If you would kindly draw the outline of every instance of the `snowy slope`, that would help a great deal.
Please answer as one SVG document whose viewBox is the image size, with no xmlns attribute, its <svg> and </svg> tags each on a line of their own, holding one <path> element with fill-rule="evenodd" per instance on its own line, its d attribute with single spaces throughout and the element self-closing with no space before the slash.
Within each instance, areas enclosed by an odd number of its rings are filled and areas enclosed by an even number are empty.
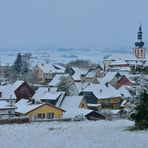
<svg viewBox="0 0 148 148">
<path fill-rule="evenodd" d="M 125 120 L 118 120 L 116 121 L 94 121 L 71 122 L 54 122 L 46 123 L 48 122 L 43 123 L 39 122 L 40 123 L 35 123 L 16 125 L 0 125 L 0 147 L 3 148 L 146 148 L 148 144 L 148 131 L 144 131 L 132 132 L 124 130 L 129 126 L 133 125 L 133 122 Z"/>
</svg>

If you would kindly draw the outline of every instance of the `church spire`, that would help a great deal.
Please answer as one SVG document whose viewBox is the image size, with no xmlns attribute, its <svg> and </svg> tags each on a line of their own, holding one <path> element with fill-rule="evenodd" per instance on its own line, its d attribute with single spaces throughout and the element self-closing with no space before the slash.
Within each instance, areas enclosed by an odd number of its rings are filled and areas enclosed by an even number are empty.
<svg viewBox="0 0 148 148">
<path fill-rule="evenodd" d="M 137 37 L 138 40 L 135 44 L 136 47 L 142 48 L 144 46 L 144 42 L 142 40 L 142 27 L 140 23 L 138 34 Z"/>
<path fill-rule="evenodd" d="M 135 42 L 135 48 L 133 50 L 134 55 L 138 58 L 140 59 L 144 59 L 146 55 L 146 49 L 142 46 L 144 46 L 144 42 L 142 40 L 142 27 L 141 22 L 139 28 L 137 35 L 137 42 Z"/>
<path fill-rule="evenodd" d="M 138 34 L 137 39 L 141 41 L 142 41 L 142 28 L 140 23 Z"/>
</svg>

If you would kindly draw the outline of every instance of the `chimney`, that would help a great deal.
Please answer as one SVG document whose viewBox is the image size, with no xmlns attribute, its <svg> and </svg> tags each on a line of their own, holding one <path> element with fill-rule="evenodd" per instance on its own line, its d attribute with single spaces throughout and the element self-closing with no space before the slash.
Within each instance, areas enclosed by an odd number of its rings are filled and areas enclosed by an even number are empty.
<svg viewBox="0 0 148 148">
<path fill-rule="evenodd" d="M 35 104 L 35 99 L 32 99 L 31 102 L 31 104 Z"/>
<path fill-rule="evenodd" d="M 101 95 L 103 90 L 101 89 L 100 89 L 100 93 Z"/>
</svg>

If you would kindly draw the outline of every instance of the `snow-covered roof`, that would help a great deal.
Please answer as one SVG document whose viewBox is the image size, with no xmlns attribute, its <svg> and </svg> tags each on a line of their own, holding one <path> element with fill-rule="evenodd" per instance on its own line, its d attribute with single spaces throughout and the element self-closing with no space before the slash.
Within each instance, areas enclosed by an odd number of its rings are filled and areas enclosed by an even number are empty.
<svg viewBox="0 0 148 148">
<path fill-rule="evenodd" d="M 73 118 L 80 115 L 80 116 L 84 116 L 91 112 L 92 112 L 92 110 L 80 108 L 74 108 L 70 109 L 66 110 L 67 111 L 63 114 L 63 118 Z"/>
<path fill-rule="evenodd" d="M 0 101 L 0 110 L 7 109 L 16 109 L 16 107 L 15 106 L 10 104 L 6 101 Z"/>
<path fill-rule="evenodd" d="M 55 68 L 52 64 L 38 64 L 40 65 L 36 65 L 45 73 L 64 73 L 65 70 L 62 66 L 62 70 L 59 66 L 58 68 L 60 69 Z"/>
<path fill-rule="evenodd" d="M 58 101 L 57 101 L 55 106 L 57 107 L 61 107 L 61 105 L 65 95 L 65 91 L 64 93 L 63 91 L 58 99 Z"/>
<path fill-rule="evenodd" d="M 32 98 L 36 100 L 40 100 L 43 95 L 47 92 L 48 92 L 48 87 L 39 87 L 38 89 L 32 97 Z"/>
<path fill-rule="evenodd" d="M 63 101 L 60 107 L 66 110 L 70 108 L 79 108 L 79 106 L 83 98 L 83 96 L 66 96 Z"/>
<path fill-rule="evenodd" d="M 118 109 L 103 109 L 100 113 L 104 114 L 108 113 L 111 114 L 116 115 L 121 111 Z"/>
<path fill-rule="evenodd" d="M 41 98 L 41 100 L 55 100 L 63 93 L 61 92 L 45 92 L 45 93 Z"/>
<path fill-rule="evenodd" d="M 126 97 L 131 97 L 131 95 L 127 87 L 125 86 L 123 86 L 119 88 L 118 91 L 122 96 L 123 94 L 123 97 L 128 98 Z"/>
<path fill-rule="evenodd" d="M 86 68 L 82 68 L 72 67 L 72 68 L 75 72 L 72 77 L 74 77 L 72 78 L 76 81 L 77 80 L 81 80 L 81 75 L 84 74 L 85 74 L 90 70 Z"/>
<path fill-rule="evenodd" d="M 26 99 L 22 99 L 16 103 L 15 106 L 17 107 L 16 112 L 24 114 L 26 114 L 26 113 L 31 111 L 43 105 L 45 103 L 40 103 L 36 104 L 36 103 L 33 104 Z"/>
<path fill-rule="evenodd" d="M 110 65 L 110 66 L 117 65 L 127 65 L 127 62 L 124 61 L 126 60 L 118 59 L 117 60 L 112 62 Z"/>
<path fill-rule="evenodd" d="M 123 54 L 112 54 L 109 58 L 108 56 L 107 60 L 119 60 L 123 59 L 121 60 L 132 61 L 145 61 L 146 59 L 147 58 L 139 59 L 135 56 L 133 55 L 135 54 L 125 54 L 121 53 Z"/>
<path fill-rule="evenodd" d="M 58 91 L 58 87 L 50 87 L 49 90 L 50 88 L 50 92 L 54 92 Z"/>
<path fill-rule="evenodd" d="M 86 77 L 95 77 L 96 73 L 96 70 L 92 70 L 86 74 Z"/>
<path fill-rule="evenodd" d="M 108 98 L 121 97 L 120 93 L 113 87 L 109 84 L 108 85 L 102 84 L 91 84 L 83 90 L 81 91 L 84 92 L 93 92 L 94 95 L 99 99 L 104 99 Z"/>
<path fill-rule="evenodd" d="M 55 68 L 60 69 L 64 71 L 65 71 L 65 67 L 62 66 L 58 64 L 54 63 L 52 64 Z"/>
<path fill-rule="evenodd" d="M 18 87 L 24 83 L 25 82 L 21 80 L 17 80 L 12 86 L 12 89 L 15 91 Z"/>
<path fill-rule="evenodd" d="M 130 72 L 130 67 L 110 67 L 109 69 L 110 71 L 114 71 L 123 72 L 121 71 L 126 72 Z"/>
<path fill-rule="evenodd" d="M 123 100 L 120 106 L 123 107 L 124 107 L 127 102 L 127 100 Z"/>
<path fill-rule="evenodd" d="M 75 82 L 76 87 L 79 93 L 85 88 L 90 84 L 88 83 L 84 82 L 86 83 L 80 82 Z"/>
<path fill-rule="evenodd" d="M 99 82 L 103 84 L 107 83 L 105 82 L 110 82 L 116 75 L 118 72 L 109 72 L 102 78 L 98 78 Z"/>
<path fill-rule="evenodd" d="M 62 77 L 66 78 L 70 75 L 68 74 L 56 74 L 56 76 L 50 81 L 48 85 L 51 86 L 57 86 L 59 82 L 60 82 Z"/>
<path fill-rule="evenodd" d="M 20 81 L 22 80 L 18 81 L 20 80 L 17 81 L 13 84 L 3 85 L 5 86 L 0 86 L 0 91 L 2 94 L 2 95 L 1 99 L 16 99 L 16 96 L 14 92 L 20 85 L 24 83 L 24 81 Z"/>
<path fill-rule="evenodd" d="M 87 103 L 87 106 L 92 107 L 97 107 L 102 105 L 100 104 L 93 104 Z"/>
<path fill-rule="evenodd" d="M 140 61 L 129 61 L 128 64 L 131 65 L 142 65 L 144 64 Z M 146 61 L 146 63 L 147 63 L 147 62 Z"/>
</svg>

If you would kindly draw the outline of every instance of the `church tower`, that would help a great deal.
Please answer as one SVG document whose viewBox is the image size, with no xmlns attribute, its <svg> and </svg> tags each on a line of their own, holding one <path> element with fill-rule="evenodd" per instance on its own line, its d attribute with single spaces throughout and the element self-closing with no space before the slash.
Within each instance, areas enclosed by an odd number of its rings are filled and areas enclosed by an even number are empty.
<svg viewBox="0 0 148 148">
<path fill-rule="evenodd" d="M 146 50 L 143 46 L 144 46 L 144 42 L 142 40 L 142 28 L 140 24 L 138 33 L 137 37 L 138 41 L 136 42 L 135 43 L 135 48 L 133 49 L 134 55 L 139 59 L 141 59 L 145 58 Z"/>
</svg>

